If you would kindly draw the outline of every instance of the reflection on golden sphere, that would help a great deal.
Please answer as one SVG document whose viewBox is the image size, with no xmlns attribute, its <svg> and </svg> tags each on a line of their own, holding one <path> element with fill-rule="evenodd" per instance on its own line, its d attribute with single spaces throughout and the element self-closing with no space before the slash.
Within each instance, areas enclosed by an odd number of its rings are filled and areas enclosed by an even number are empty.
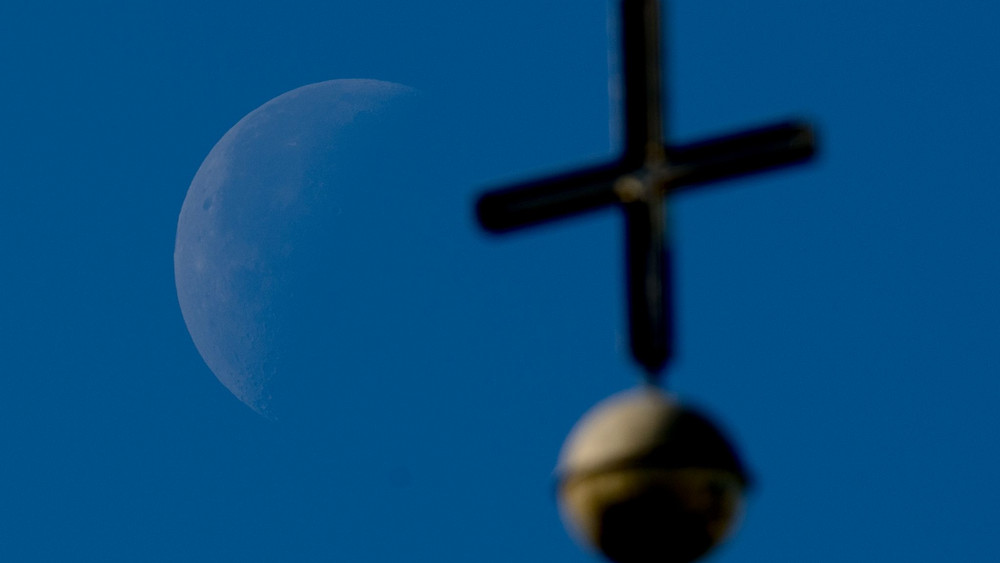
<svg viewBox="0 0 1000 563">
<path fill-rule="evenodd" d="M 567 526 L 577 538 L 595 547 L 616 563 L 687 563 L 700 557 L 728 536 L 742 511 L 747 475 L 735 452 L 717 428 L 703 416 L 678 404 L 674 399 L 653 387 L 644 387 L 614 396 L 596 406 L 574 428 L 562 450 L 558 468 L 560 509 Z"/>
</svg>

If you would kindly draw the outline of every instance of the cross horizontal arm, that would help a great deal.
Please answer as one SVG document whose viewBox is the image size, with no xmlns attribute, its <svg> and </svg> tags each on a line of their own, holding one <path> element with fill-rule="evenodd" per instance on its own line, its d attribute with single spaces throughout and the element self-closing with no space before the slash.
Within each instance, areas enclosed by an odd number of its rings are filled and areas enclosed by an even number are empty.
<svg viewBox="0 0 1000 563">
<path fill-rule="evenodd" d="M 805 161 L 815 154 L 815 135 L 810 125 L 799 122 L 789 121 L 684 145 L 669 147 L 667 151 L 669 166 L 669 187 L 671 191 L 683 188 L 760 172 Z"/>
<path fill-rule="evenodd" d="M 626 172 L 617 162 L 584 169 L 574 172 L 540 179 L 489 192 L 480 197 L 475 208 L 481 225 L 486 229 L 495 232 L 502 232 L 603 207 L 619 201 L 614 191 L 614 182 Z"/>
<path fill-rule="evenodd" d="M 661 189 L 671 191 L 759 172 L 808 160 L 815 152 L 814 132 L 808 124 L 789 121 L 689 144 L 665 148 L 667 155 L 665 182 Z M 635 171 L 627 162 L 621 161 L 584 169 L 579 171 L 540 179 L 486 193 L 478 200 L 476 208 L 479 221 L 485 229 L 495 232 L 503 232 L 589 211 L 622 201 L 614 186 L 617 180 Z"/>
</svg>

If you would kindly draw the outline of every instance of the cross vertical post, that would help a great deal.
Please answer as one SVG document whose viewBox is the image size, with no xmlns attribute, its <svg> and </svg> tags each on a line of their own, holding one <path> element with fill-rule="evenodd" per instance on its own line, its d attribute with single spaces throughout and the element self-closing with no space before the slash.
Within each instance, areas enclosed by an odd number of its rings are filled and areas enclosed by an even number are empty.
<svg viewBox="0 0 1000 563">
<path fill-rule="evenodd" d="M 624 105 L 624 160 L 637 168 L 650 163 L 662 163 L 664 157 L 662 144 L 663 134 L 663 121 L 661 83 L 659 20 L 659 7 L 655 0 L 623 1 L 621 20 L 621 40 Z"/>
<path fill-rule="evenodd" d="M 624 201 L 626 276 L 630 345 L 633 356 L 650 375 L 660 373 L 669 356 L 673 338 L 671 324 L 669 270 L 665 241 L 664 194 L 652 175 L 639 173 L 619 180 L 619 190 L 631 193 L 628 200 Z M 645 0 L 637 2 L 622 2 L 621 30 L 624 106 L 624 164 L 649 170 L 663 166 L 665 159 L 663 144 L 663 123 L 659 27 L 660 23 L 659 7 L 656 1 Z"/>
<path fill-rule="evenodd" d="M 792 120 L 686 145 L 672 146 L 663 143 L 664 116 L 661 83 L 660 0 L 621 0 L 621 43 L 624 104 L 624 149 L 615 161 L 488 192 L 481 196 L 475 205 L 480 224 L 490 232 L 505 232 L 613 205 L 622 207 L 625 219 L 626 273 L 631 353 L 652 381 L 659 377 L 672 353 L 672 329 L 671 282 L 666 237 L 665 200 L 668 193 L 810 160 L 815 151 L 815 138 L 810 125 Z"/>
</svg>

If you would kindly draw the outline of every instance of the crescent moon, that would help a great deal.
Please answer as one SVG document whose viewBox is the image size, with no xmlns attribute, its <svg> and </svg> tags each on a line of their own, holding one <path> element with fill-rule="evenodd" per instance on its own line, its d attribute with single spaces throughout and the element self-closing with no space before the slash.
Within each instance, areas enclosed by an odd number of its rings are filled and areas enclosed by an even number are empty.
<svg viewBox="0 0 1000 563">
<path fill-rule="evenodd" d="M 209 369 L 234 395 L 257 412 L 272 418 L 280 418 L 295 399 L 278 395 L 297 388 L 300 397 L 308 396 L 317 376 L 292 369 L 303 352 L 303 320 L 322 298 L 315 275 L 340 251 L 339 260 L 350 261 L 350 253 L 344 254 L 345 244 L 332 231 L 359 188 L 371 177 L 371 164 L 417 92 L 400 84 L 371 80 L 330 80 L 305 86 L 276 97 L 245 116 L 218 141 L 199 168 L 189 188 L 178 219 L 174 259 L 175 280 L 179 304 L 190 336 Z"/>
</svg>

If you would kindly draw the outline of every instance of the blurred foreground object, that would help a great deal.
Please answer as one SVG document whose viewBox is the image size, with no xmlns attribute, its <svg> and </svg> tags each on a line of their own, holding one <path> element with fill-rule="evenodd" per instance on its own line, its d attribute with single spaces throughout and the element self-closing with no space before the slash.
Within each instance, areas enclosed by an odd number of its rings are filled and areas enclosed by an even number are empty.
<svg viewBox="0 0 1000 563">
<path fill-rule="evenodd" d="M 559 505 L 564 522 L 580 542 L 589 543 L 617 563 L 688 563 L 702 556 L 728 536 L 742 512 L 748 476 L 732 445 L 710 421 L 650 385 L 611 396 L 597 405 L 577 423 L 563 447 L 557 469 Z"/>
<path fill-rule="evenodd" d="M 815 153 L 815 134 L 810 124 L 793 119 L 685 145 L 673 145 L 664 141 L 665 126 L 661 78 L 660 2 L 656 0 L 621 0 L 620 34 L 623 151 L 614 161 L 485 192 L 476 202 L 476 212 L 480 225 L 489 232 L 502 233 L 615 205 L 624 212 L 626 279 L 630 346 L 633 358 L 645 369 L 647 381 L 656 382 L 672 355 L 674 338 L 670 250 L 667 241 L 666 199 L 675 192 L 808 161 Z"/>
<path fill-rule="evenodd" d="M 621 208 L 624 218 L 624 249 L 630 349 L 634 359 L 643 369 L 648 387 L 614 397 L 599 405 L 579 422 L 564 446 L 558 469 L 560 506 L 565 522 L 578 538 L 594 546 L 617 563 L 689 563 L 725 539 L 741 511 L 748 478 L 732 446 L 707 418 L 680 405 L 655 387 L 673 354 L 674 329 L 667 201 L 675 192 L 806 162 L 816 153 L 816 135 L 810 123 L 791 119 L 681 146 L 665 140 L 666 123 L 661 79 L 660 0 L 619 0 L 620 83 L 613 91 L 621 93 L 622 151 L 613 161 L 488 191 L 477 199 L 476 214 L 481 227 L 493 233 L 504 233 L 611 206 Z"/>
</svg>

